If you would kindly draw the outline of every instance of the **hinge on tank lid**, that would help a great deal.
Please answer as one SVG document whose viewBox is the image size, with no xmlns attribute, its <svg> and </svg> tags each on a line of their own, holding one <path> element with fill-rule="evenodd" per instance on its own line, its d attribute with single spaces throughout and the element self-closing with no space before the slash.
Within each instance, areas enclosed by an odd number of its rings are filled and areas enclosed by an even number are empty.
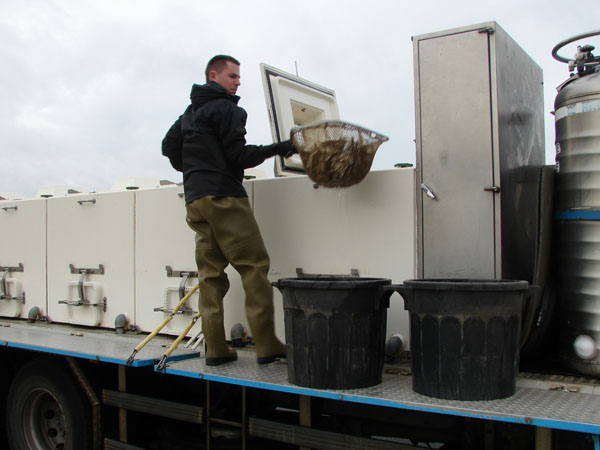
<svg viewBox="0 0 600 450">
<path fill-rule="evenodd" d="M 85 276 L 89 274 L 104 275 L 105 271 L 103 264 L 99 264 L 99 268 L 76 268 L 73 264 L 69 264 L 71 274 L 80 274 L 77 286 L 79 300 L 61 300 L 57 302 L 60 304 L 64 304 L 70 306 L 83 306 L 102 307 L 103 311 L 106 312 L 107 304 L 107 300 L 105 296 L 101 302 L 97 303 L 90 303 L 88 299 L 86 299 L 84 282 Z"/>
<path fill-rule="evenodd" d="M 25 301 L 25 292 L 18 296 L 11 296 L 8 292 L 8 284 L 7 277 L 10 272 L 24 272 L 24 267 L 22 263 L 19 263 L 18 267 L 0 266 L 0 270 L 2 273 L 2 277 L 0 283 L 0 299 L 9 300 L 16 300 L 21 301 L 24 305 Z"/>
<path fill-rule="evenodd" d="M 495 29 L 493 27 L 490 26 L 486 27 L 485 27 L 477 31 L 480 33 L 494 34 L 495 33 Z"/>
<path fill-rule="evenodd" d="M 302 268 L 296 268 L 296 273 L 298 278 L 327 278 L 336 277 L 343 278 L 352 277 L 359 278 L 359 269 L 350 269 L 350 275 L 346 274 L 305 274 Z"/>
</svg>

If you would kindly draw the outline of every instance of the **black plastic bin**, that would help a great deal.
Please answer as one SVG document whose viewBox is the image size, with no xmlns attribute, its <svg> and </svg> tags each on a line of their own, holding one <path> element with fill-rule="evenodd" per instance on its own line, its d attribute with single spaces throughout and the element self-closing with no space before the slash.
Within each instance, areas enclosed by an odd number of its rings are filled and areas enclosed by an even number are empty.
<svg viewBox="0 0 600 450">
<path fill-rule="evenodd" d="M 520 332 L 523 301 L 529 295 L 528 281 L 452 279 L 405 280 L 397 289 L 405 299 L 405 307 L 410 313 L 410 344 L 414 391 L 432 397 L 456 400 L 488 400 L 508 397 L 514 394 L 518 369 Z"/>
<path fill-rule="evenodd" d="M 282 292 L 284 312 L 288 378 L 291 383 L 304 387 L 334 389 L 347 389 L 371 386 L 382 382 L 387 313 L 390 295 L 395 291 L 390 289 L 391 279 L 381 278 L 331 277 L 283 278 L 272 284 Z"/>
</svg>

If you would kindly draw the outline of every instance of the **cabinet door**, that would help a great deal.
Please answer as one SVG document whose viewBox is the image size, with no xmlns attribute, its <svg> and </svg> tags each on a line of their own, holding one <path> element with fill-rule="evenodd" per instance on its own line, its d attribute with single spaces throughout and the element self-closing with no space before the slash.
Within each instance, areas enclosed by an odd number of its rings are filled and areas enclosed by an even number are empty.
<svg viewBox="0 0 600 450">
<path fill-rule="evenodd" d="M 36 306 L 40 308 L 42 314 L 46 315 L 46 199 L 30 199 L 17 201 L 1 201 L 0 206 L 0 276 L 2 277 L 0 289 L 0 317 L 26 317 L 29 310 Z"/>
<path fill-rule="evenodd" d="M 496 239 L 494 193 L 483 189 L 494 186 L 493 125 L 490 67 L 489 34 L 474 30 L 415 41 L 417 129 L 417 162 L 420 167 L 419 178 L 419 243 L 421 256 L 420 269 L 424 277 L 468 277 L 495 278 L 496 272 L 495 243 Z"/>
<path fill-rule="evenodd" d="M 121 314 L 134 318 L 134 191 L 70 195 L 65 197 L 55 197 L 47 200 L 47 230 L 48 241 L 47 254 L 48 276 L 48 316 L 55 322 L 112 328 L 116 317 Z M 82 278 L 81 271 L 87 272 Z"/>
</svg>

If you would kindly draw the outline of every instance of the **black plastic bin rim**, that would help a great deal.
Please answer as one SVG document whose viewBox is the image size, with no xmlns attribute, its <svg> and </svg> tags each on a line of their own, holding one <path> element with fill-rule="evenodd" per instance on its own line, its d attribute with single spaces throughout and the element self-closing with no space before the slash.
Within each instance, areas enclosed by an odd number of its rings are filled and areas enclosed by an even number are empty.
<svg viewBox="0 0 600 450">
<path fill-rule="evenodd" d="M 412 289 L 431 290 L 458 291 L 512 291 L 527 290 L 529 287 L 529 282 L 522 280 L 492 279 L 474 279 L 432 278 L 430 279 L 423 279 L 405 280 L 403 283 L 404 287 Z"/>
<path fill-rule="evenodd" d="M 277 280 L 271 284 L 278 288 L 323 289 L 327 288 L 332 289 L 352 289 L 373 288 L 387 285 L 391 285 L 391 279 L 385 278 L 353 277 L 338 277 L 334 276 L 330 277 L 325 276 L 321 277 L 286 278 Z"/>
</svg>

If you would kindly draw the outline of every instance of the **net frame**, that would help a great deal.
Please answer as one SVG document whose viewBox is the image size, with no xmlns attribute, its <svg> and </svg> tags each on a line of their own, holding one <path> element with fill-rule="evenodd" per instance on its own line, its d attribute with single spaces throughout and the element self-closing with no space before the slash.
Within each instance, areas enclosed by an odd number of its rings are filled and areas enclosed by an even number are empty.
<svg viewBox="0 0 600 450">
<path fill-rule="evenodd" d="M 370 170 L 374 156 L 381 143 L 386 142 L 388 137 L 367 128 L 347 122 L 336 120 L 327 120 L 303 126 L 295 127 L 289 132 L 292 143 L 299 153 L 306 173 L 315 183 L 328 187 L 347 187 L 360 182 Z"/>
</svg>

